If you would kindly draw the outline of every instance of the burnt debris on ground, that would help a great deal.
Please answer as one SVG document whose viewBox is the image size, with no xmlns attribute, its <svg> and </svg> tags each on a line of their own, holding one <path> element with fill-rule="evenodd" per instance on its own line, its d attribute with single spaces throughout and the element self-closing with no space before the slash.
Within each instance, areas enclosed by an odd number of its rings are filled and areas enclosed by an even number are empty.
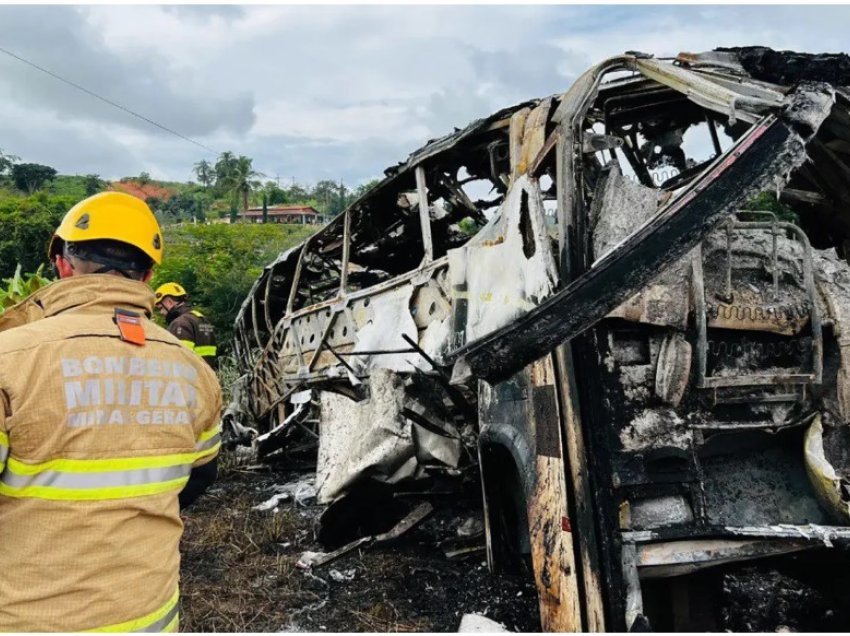
<svg viewBox="0 0 850 636">
<path fill-rule="evenodd" d="M 323 566 L 304 571 L 296 566 L 306 551 L 323 552 L 329 547 L 318 543 L 319 519 L 326 508 L 297 493 L 281 498 L 275 507 L 265 510 L 254 509 L 279 493 L 278 485 L 302 481 L 306 474 L 272 470 L 248 471 L 238 468 L 225 468 L 219 482 L 184 515 L 185 531 L 182 546 L 182 630 L 196 632 L 220 631 L 243 632 L 298 631 L 318 632 L 383 631 L 419 631 L 456 632 L 464 614 L 476 612 L 505 625 L 511 631 L 539 631 L 535 586 L 529 579 L 491 575 L 486 567 L 483 550 L 449 558 L 444 551 L 446 544 L 483 541 L 473 520 L 481 519 L 480 500 L 471 494 L 447 499 L 432 496 L 433 514 L 395 541 L 356 549 Z M 416 508 L 423 498 L 397 498 L 400 510 Z"/>
</svg>

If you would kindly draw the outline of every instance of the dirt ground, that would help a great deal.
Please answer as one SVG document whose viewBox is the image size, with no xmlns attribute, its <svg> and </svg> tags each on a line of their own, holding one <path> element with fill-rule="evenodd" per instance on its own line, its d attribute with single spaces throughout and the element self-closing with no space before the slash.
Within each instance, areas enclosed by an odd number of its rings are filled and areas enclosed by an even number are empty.
<svg viewBox="0 0 850 636">
<path fill-rule="evenodd" d="M 460 559 L 448 560 L 438 542 L 447 539 L 456 541 L 460 523 L 480 523 L 480 501 L 455 497 L 430 498 L 436 510 L 428 519 L 392 543 L 376 545 L 349 553 L 310 572 L 295 566 L 304 551 L 323 551 L 317 540 L 318 518 L 325 506 L 288 501 L 279 504 L 277 511 L 260 511 L 252 509 L 275 494 L 274 486 L 302 478 L 306 473 L 268 470 L 250 471 L 229 465 L 226 456 L 219 480 L 184 516 L 185 531 L 182 543 L 182 603 L 181 632 L 274 632 L 278 631 L 341 632 L 456 631 L 464 613 L 480 613 L 505 625 L 510 631 L 540 631 L 534 584 L 526 580 L 489 574 L 482 549 Z"/>
</svg>

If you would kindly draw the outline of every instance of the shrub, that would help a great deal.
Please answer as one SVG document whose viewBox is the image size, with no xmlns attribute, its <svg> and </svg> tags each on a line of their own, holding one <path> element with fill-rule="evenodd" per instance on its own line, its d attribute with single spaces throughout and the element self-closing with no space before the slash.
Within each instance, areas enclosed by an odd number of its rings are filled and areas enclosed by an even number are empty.
<svg viewBox="0 0 850 636">
<path fill-rule="evenodd" d="M 40 288 L 52 282 L 42 275 L 43 270 L 43 266 L 40 266 L 35 273 L 22 274 L 20 263 L 16 269 L 13 277 L 3 279 L 4 286 L 0 288 L 0 313 L 4 312 L 6 308 L 13 306 Z"/>
<path fill-rule="evenodd" d="M 198 225 L 172 226 L 164 228 L 165 242 L 165 257 L 162 265 L 158 267 L 151 283 L 154 288 L 163 283 L 173 281 L 183 285 L 192 300 L 215 326 L 218 341 L 226 352 L 236 314 L 255 280 L 262 272 L 263 268 L 282 251 L 306 239 L 317 228 L 308 226 L 276 224 Z"/>
</svg>

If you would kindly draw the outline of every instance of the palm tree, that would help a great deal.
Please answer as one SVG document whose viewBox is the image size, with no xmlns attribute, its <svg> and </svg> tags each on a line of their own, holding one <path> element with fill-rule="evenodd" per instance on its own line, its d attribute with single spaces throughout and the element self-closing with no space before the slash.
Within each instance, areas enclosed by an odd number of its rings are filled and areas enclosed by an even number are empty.
<svg viewBox="0 0 850 636">
<path fill-rule="evenodd" d="M 194 164 L 193 170 L 201 184 L 207 189 L 215 180 L 216 173 L 213 165 L 206 159 Z"/>
<path fill-rule="evenodd" d="M 243 209 L 247 211 L 249 203 L 249 196 L 252 191 L 261 187 L 258 178 L 265 175 L 253 169 L 252 163 L 252 159 L 244 156 L 240 156 L 237 161 L 234 172 L 234 180 L 236 184 L 236 190 L 241 194 L 243 203 Z"/>
<path fill-rule="evenodd" d="M 244 156 L 235 157 L 232 153 L 224 152 L 220 157 L 216 165 L 217 183 L 221 185 L 223 191 L 233 195 L 235 199 L 241 198 L 243 210 L 247 210 L 250 193 L 261 185 L 257 180 L 262 174 L 253 169 L 251 158 Z"/>
<path fill-rule="evenodd" d="M 215 179 L 215 189 L 220 194 L 224 194 L 228 192 L 236 158 L 232 152 L 227 151 L 220 154 L 214 167 Z"/>
</svg>

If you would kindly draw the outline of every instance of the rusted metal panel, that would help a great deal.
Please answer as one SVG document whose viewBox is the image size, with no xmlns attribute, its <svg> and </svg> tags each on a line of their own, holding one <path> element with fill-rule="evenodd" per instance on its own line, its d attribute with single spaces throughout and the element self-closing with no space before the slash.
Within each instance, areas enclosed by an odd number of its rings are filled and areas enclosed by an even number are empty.
<svg viewBox="0 0 850 636">
<path fill-rule="evenodd" d="M 783 103 L 784 95 L 778 91 L 764 90 L 757 96 L 742 94 L 739 89 L 734 90 L 712 81 L 708 78 L 656 60 L 646 59 L 636 59 L 634 65 L 644 75 L 661 83 L 674 88 L 702 106 L 720 113 L 728 114 L 733 121 L 736 117 L 754 123 L 763 114 L 778 107 Z"/>
<path fill-rule="evenodd" d="M 512 115 L 510 120 L 509 139 L 509 147 L 511 170 L 511 182 L 524 172 L 520 168 L 522 157 L 523 141 L 527 123 L 532 108 L 523 108 Z"/>
<path fill-rule="evenodd" d="M 694 540 L 648 544 L 640 546 L 636 553 L 636 563 L 641 578 L 654 578 L 676 576 L 692 573 L 710 567 L 795 552 L 812 548 L 807 543 L 798 541 L 780 542 L 765 540 L 698 539 Z"/>
<path fill-rule="evenodd" d="M 530 365 L 529 372 L 531 391 L 530 419 L 536 438 L 535 483 L 527 503 L 532 559 L 540 598 L 541 624 L 544 630 L 558 632 L 584 632 L 575 548 L 570 522 L 564 463 L 561 453 L 560 416 L 555 395 L 556 379 L 552 357 L 547 357 Z"/>
<path fill-rule="evenodd" d="M 549 112 L 551 108 L 552 99 L 545 99 L 530 112 L 524 122 L 524 128 L 521 141 L 521 145 L 517 152 L 516 163 L 512 159 L 513 179 L 523 174 L 529 174 L 529 168 L 533 166 L 534 161 L 546 143 L 546 131 Z"/>
<path fill-rule="evenodd" d="M 431 232 L 430 208 L 428 200 L 428 191 L 426 183 L 424 168 L 419 164 L 415 170 L 415 174 L 418 199 L 418 208 L 424 248 L 425 251 L 424 264 L 430 263 L 433 259 L 433 242 Z"/>
<path fill-rule="evenodd" d="M 590 492 L 586 448 L 578 406 L 571 346 L 565 343 L 556 349 L 555 358 L 558 379 L 559 401 L 561 409 L 564 447 L 566 451 L 566 466 L 567 490 L 573 503 L 573 512 L 570 517 L 573 535 L 577 545 L 582 578 L 581 599 L 585 617 L 584 624 L 585 632 L 605 632 L 605 617 L 599 561 L 599 554 L 592 514 L 592 500 Z"/>
</svg>

